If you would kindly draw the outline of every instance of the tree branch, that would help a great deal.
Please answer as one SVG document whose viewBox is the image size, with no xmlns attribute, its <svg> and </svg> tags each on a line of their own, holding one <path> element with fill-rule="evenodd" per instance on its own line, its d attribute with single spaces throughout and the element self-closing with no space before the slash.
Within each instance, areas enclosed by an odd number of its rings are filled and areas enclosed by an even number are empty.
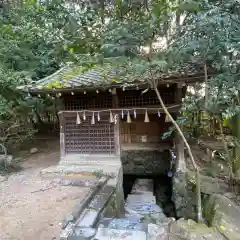
<svg viewBox="0 0 240 240">
<path fill-rule="evenodd" d="M 204 69 L 205 83 L 205 108 L 207 109 L 209 95 L 208 80 L 208 76 L 206 62 L 204 65 Z"/>
</svg>

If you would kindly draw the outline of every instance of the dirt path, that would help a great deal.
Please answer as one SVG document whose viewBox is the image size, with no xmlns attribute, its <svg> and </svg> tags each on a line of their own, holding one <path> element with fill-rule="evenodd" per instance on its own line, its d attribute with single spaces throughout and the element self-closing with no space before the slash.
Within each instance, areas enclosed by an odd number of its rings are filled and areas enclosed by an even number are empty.
<svg viewBox="0 0 240 240">
<path fill-rule="evenodd" d="M 23 163 L 24 169 L 17 173 L 11 174 L 5 182 L 0 182 L 0 240 L 45 240 L 58 239 L 60 228 L 60 223 L 65 215 L 70 211 L 77 202 L 82 200 L 88 191 L 88 188 L 80 187 L 66 187 L 60 186 L 47 179 L 42 179 L 39 174 L 42 169 L 55 164 L 59 161 L 59 157 L 58 150 L 54 151 L 55 152 L 32 155 L 29 160 Z"/>
</svg>

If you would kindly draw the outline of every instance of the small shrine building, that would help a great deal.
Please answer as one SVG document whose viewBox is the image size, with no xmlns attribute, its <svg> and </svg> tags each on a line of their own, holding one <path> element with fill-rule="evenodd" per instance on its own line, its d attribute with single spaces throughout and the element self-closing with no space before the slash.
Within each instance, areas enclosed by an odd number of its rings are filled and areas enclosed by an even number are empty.
<svg viewBox="0 0 240 240">
<path fill-rule="evenodd" d="M 116 80 L 116 73 L 110 72 L 104 74 L 96 70 L 92 69 L 84 73 L 80 71 L 80 67 L 66 66 L 55 73 L 35 83 L 24 87 L 24 91 L 40 96 L 44 94 L 58 100 L 60 132 L 60 161 L 77 164 L 86 161 L 106 159 L 121 159 L 124 173 L 127 174 L 160 174 L 168 171 L 170 164 L 169 150 L 176 141 L 176 136 L 170 136 L 165 139 L 162 138 L 163 133 L 166 132 L 171 124 L 165 114 L 160 104 L 155 92 L 149 85 L 147 81 L 139 80 L 130 81 L 127 79 Z M 168 110 L 176 120 L 188 85 L 204 80 L 204 73 L 201 67 L 195 65 L 181 70 L 177 70 L 167 74 L 156 76 L 158 84 L 158 89 Z"/>
</svg>

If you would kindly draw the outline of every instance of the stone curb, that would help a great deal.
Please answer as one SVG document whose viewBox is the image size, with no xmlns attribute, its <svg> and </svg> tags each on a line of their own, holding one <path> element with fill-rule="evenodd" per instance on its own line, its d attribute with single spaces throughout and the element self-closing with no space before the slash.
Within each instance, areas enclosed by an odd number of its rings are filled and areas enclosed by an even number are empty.
<svg viewBox="0 0 240 240">
<path fill-rule="evenodd" d="M 99 185 L 90 188 L 90 189 L 85 197 L 80 203 L 76 204 L 72 212 L 66 216 L 62 222 L 61 227 L 63 229 L 65 229 L 68 224 L 77 220 L 77 219 L 81 213 L 86 207 L 88 204 L 94 197 L 101 188 L 105 185 L 108 180 L 108 178 L 107 178 L 103 181 L 101 181 Z"/>
<path fill-rule="evenodd" d="M 72 233 L 69 237 L 78 237 L 81 239 L 88 239 L 86 236 L 88 231 L 91 231 L 96 228 L 96 226 L 99 221 L 104 215 L 107 210 L 106 205 L 107 207 L 112 198 L 115 192 L 115 188 L 106 184 L 106 185 L 102 187 L 100 191 L 95 196 L 88 205 L 81 216 L 79 217 Z M 100 202 L 96 201 L 97 199 L 98 201 L 99 196 L 103 196 Z M 81 234 L 76 234 L 76 232 L 80 233 Z"/>
<path fill-rule="evenodd" d="M 87 195 L 84 200 L 77 204 L 71 214 L 66 216 L 62 223 L 62 230 L 60 234 L 60 240 L 65 240 L 75 238 L 74 231 L 76 227 L 79 233 L 82 230 L 91 229 L 93 229 L 97 223 L 104 213 L 104 211 L 116 190 L 117 189 L 107 184 L 110 179 L 105 177 L 105 181 L 102 181 L 100 185 L 96 186 L 94 189 L 90 189 Z M 97 201 L 99 197 L 104 198 L 100 205 Z M 78 239 L 87 239 L 84 235 L 80 235 Z"/>
</svg>

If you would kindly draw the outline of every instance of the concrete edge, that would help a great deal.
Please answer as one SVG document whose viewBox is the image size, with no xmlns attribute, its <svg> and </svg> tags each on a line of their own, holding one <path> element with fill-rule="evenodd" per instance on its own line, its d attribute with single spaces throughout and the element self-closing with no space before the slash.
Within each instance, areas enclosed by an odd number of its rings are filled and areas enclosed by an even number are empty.
<svg viewBox="0 0 240 240">
<path fill-rule="evenodd" d="M 105 214 L 107 210 L 107 208 L 106 208 L 110 202 L 111 202 L 112 198 L 116 192 L 116 187 L 111 189 L 113 190 L 110 192 L 109 193 L 105 201 L 104 202 L 102 207 L 101 208 L 100 210 L 99 208 L 99 215 L 98 220 L 99 220 L 103 217 L 104 217 Z M 97 222 L 96 223 L 94 227 L 96 226 Z"/>
<path fill-rule="evenodd" d="M 79 231 L 89 229 L 94 229 L 99 221 L 104 215 L 107 209 L 106 208 L 111 200 L 113 195 L 116 191 L 116 186 L 111 186 L 107 184 L 113 179 L 109 178 L 105 178 L 107 179 L 101 184 L 90 189 L 87 195 L 80 203 L 75 206 L 73 211 L 65 217 L 62 223 L 62 229 L 60 233 L 60 240 L 66 240 L 74 234 L 74 228 L 78 228 Z M 98 196 L 103 196 L 103 200 L 100 207 L 97 209 L 93 207 Z M 89 213 L 96 213 L 93 215 L 88 217 Z M 85 220 L 86 223 L 81 223 Z"/>
<path fill-rule="evenodd" d="M 77 203 L 74 207 L 71 213 L 69 214 L 65 217 L 64 218 L 61 224 L 62 227 L 60 228 L 65 229 L 68 224 L 72 222 L 76 221 L 79 216 L 84 209 L 94 197 L 106 183 L 108 180 L 108 178 L 105 179 L 105 180 L 101 182 L 97 185 L 92 187 L 89 189 L 87 194 L 84 198 L 84 199 L 79 202 L 81 203 Z"/>
</svg>

